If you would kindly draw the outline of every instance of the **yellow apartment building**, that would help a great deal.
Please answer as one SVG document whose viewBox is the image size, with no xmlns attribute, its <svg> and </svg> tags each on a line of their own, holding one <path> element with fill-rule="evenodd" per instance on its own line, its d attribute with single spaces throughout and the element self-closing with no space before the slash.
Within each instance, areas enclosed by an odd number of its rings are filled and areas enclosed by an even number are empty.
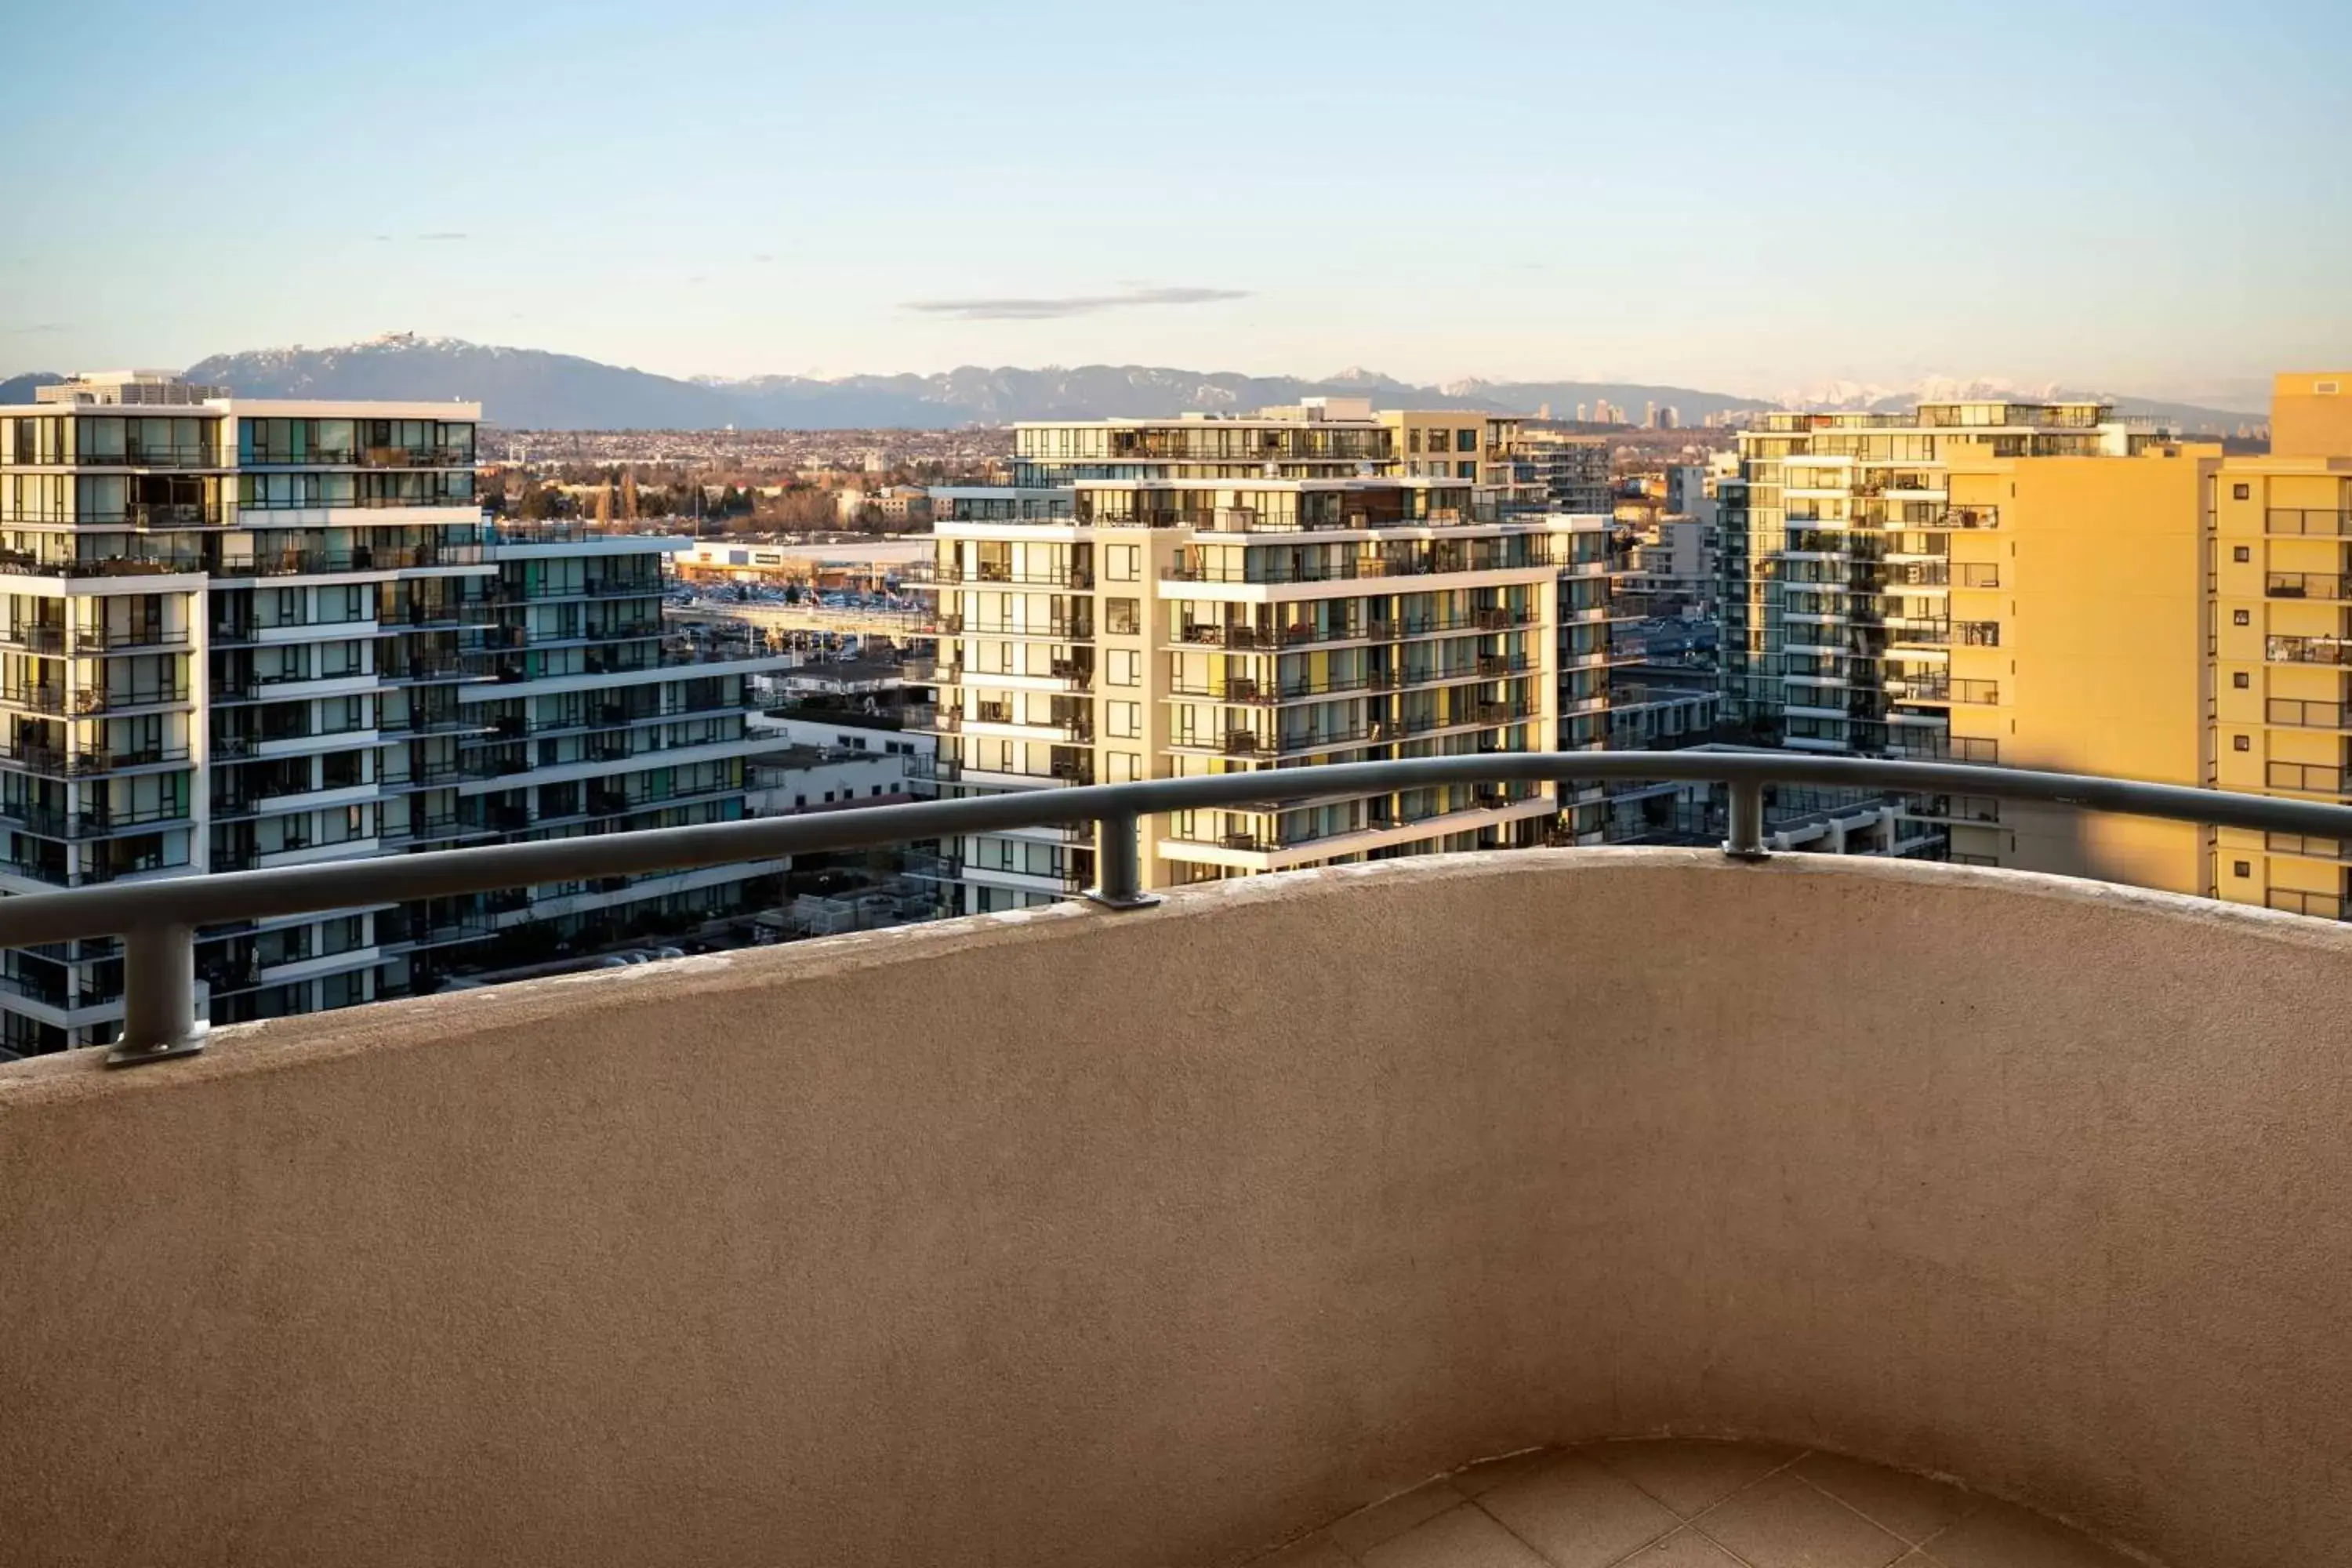
<svg viewBox="0 0 2352 1568">
<path fill-rule="evenodd" d="M 2298 374 L 2277 377 L 2270 457 L 2228 459 L 2216 476 L 2211 493 L 2213 701 L 2206 737 L 2217 786 L 2337 803 L 2352 798 L 2352 374 Z M 2212 890 L 2222 899 L 2334 919 L 2352 918 L 2352 844 L 2221 828 L 2215 833 Z"/>
<path fill-rule="evenodd" d="M 1727 698 L 1778 726 L 1782 744 L 1796 749 L 1983 763 L 2333 801 L 2352 800 L 2352 374 L 2292 373 L 2276 378 L 2271 455 L 2247 458 L 2132 428 L 2098 405 L 1924 405 L 1911 416 L 1775 415 L 1743 439 L 1737 552 L 1727 553 Z M 2352 845 L 1990 800 L 1925 796 L 1903 806 L 1954 860 L 2109 879 L 2336 919 L 2352 918 Z M 1907 829 L 1894 837 L 1898 851 L 1924 837 Z"/>
<path fill-rule="evenodd" d="M 2298 373 L 2280 373 L 2273 380 L 2271 452 L 2273 457 L 2340 458 L 2352 454 L 2352 372 Z"/>
<path fill-rule="evenodd" d="M 2127 457 L 1983 458 L 1963 447 L 1948 455 L 1952 513 L 1975 524 L 1949 533 L 1949 642 L 1945 661 L 1950 731 L 1956 752 L 2021 768 L 2095 773 L 2194 787 L 2207 783 L 2203 726 L 2213 688 L 2206 659 L 2203 498 L 2221 458 L 2218 446 L 2149 443 Z M 2209 885 L 2209 830 L 2199 826 L 2026 803 L 1955 800 L 1948 826 L 1953 859 L 2106 879 L 2198 894 Z"/>
</svg>

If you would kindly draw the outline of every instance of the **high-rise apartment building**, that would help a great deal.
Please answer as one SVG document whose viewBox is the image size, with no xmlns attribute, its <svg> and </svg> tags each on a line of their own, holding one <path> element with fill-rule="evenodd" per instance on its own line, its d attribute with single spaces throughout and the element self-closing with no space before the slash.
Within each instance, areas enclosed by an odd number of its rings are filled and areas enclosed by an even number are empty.
<svg viewBox="0 0 2352 1568">
<path fill-rule="evenodd" d="M 1955 464 L 2047 456 L 2124 455 L 2134 438 L 2098 405 L 1924 404 L 1912 416 L 1858 413 L 1766 414 L 1739 436 L 1740 477 L 1721 484 L 1726 716 L 1758 724 L 1792 748 L 1878 755 L 1972 755 L 1949 744 L 1948 701 L 1923 699 L 1957 647 L 1983 634 L 1973 591 L 1999 578 L 1984 512 L 1953 503 L 1948 476 Z"/>
<path fill-rule="evenodd" d="M 406 850 L 729 819 L 743 813 L 747 675 L 782 659 L 735 657 L 665 635 L 662 557 L 684 542 L 554 524 L 488 525 L 475 493 L 477 405 L 252 401 L 152 373 L 127 373 L 42 388 L 35 404 L 0 411 L 0 890 L 15 892 L 319 862 Z M 548 943 L 639 918 L 723 906 L 742 894 L 747 868 L 532 889 L 199 932 L 198 977 L 216 1023 L 296 1013 L 430 988 L 451 957 L 526 927 Z M 108 943 L 10 952 L 0 977 L 0 1030 L 18 1052 L 105 1042 L 120 1027 L 120 960 Z"/>
<path fill-rule="evenodd" d="M 1925 404 L 1915 416 L 1769 415 L 1742 436 L 1742 476 L 1725 484 L 1726 702 L 1786 747 L 1870 755 L 1938 757 L 2331 800 L 2352 799 L 2352 430 L 2321 388 L 2352 384 L 2352 376 L 2281 376 L 2272 455 L 2248 458 L 2133 428 L 2096 405 Z M 1931 851 L 1970 861 L 2087 876 L 2343 918 L 2352 911 L 2346 846 L 2036 805 L 1943 798 L 1904 803 L 1902 843 L 1920 843 L 1909 823 L 1937 830 Z"/>
<path fill-rule="evenodd" d="M 2352 453 L 2352 373 L 2282 373 L 2273 379 L 2270 449 L 2272 456 L 2307 458 L 2342 458 Z"/>
<path fill-rule="evenodd" d="M 2076 504 L 2120 469 L 2121 459 L 2163 444 L 2115 420 L 2100 404 L 1924 403 L 1913 414 L 1780 413 L 1760 416 L 1739 436 L 1740 475 L 1720 480 L 1724 716 L 1789 749 L 1871 756 L 1999 763 L 2038 752 L 2020 702 L 2071 701 L 2075 688 L 2052 623 L 2026 635 L 2012 624 L 2029 592 L 2021 586 L 2029 506 L 2036 550 L 2095 551 L 2102 511 Z M 1905 830 L 1875 844 L 1894 851 L 1994 858 L 1990 806 L 1937 799 L 1906 803 Z M 2056 564 L 2033 574 L 2035 594 L 2095 598 L 2103 584 L 2119 589 L 2121 566 L 2087 574 Z M 2193 461 L 2168 469 L 2137 468 L 2135 479 L 2194 481 Z M 2046 658 L 2046 679 L 2025 679 L 2023 661 Z M 1788 792 L 1800 810 L 1838 803 Z"/>
<path fill-rule="evenodd" d="M 2210 723 L 2205 742 L 2212 782 L 2219 786 L 2339 803 L 2352 802 L 2352 372 L 2282 374 L 2274 384 L 2270 455 L 2223 459 L 2211 481 Z M 2352 919 L 2352 843 L 2223 828 L 2214 834 L 2211 890 L 2223 899 L 2338 920 Z"/>
<path fill-rule="evenodd" d="M 1612 505 L 1611 451 L 1607 438 L 1538 428 L 1521 428 L 1513 434 L 1510 446 L 1516 482 L 1531 497 L 1552 510 L 1579 515 L 1609 514 Z"/>
<path fill-rule="evenodd" d="M 1373 416 L 1390 428 L 1400 471 L 1410 477 L 1447 478 L 1479 485 L 1491 483 L 1486 467 L 1490 451 L 1498 454 L 1516 435 L 1517 421 L 1496 421 L 1473 411 L 1381 411 L 1374 416 L 1367 402 L 1342 400 L 1337 412 L 1343 415 Z M 1334 400 L 1324 399 L 1318 406 L 1328 416 Z"/>
<path fill-rule="evenodd" d="M 1461 467 L 1487 460 L 1486 423 L 1477 416 L 1376 416 L 1367 405 L 1331 399 L 1250 417 L 1019 425 L 1013 488 L 936 490 L 940 632 L 937 727 L 943 795 L 1267 770 L 1325 763 L 1599 746 L 1606 736 L 1606 519 L 1511 509 Z M 1549 786 L 1467 785 L 1147 818 L 1141 861 L 1147 887 L 1447 849 L 1521 845 L 1599 830 L 1598 791 L 1561 801 Z M 1092 879 L 1091 851 L 1081 830 L 972 836 L 945 846 L 957 910 L 1002 909 L 1068 895 Z M 1412 472 L 1412 430 L 1422 430 L 1421 473 Z M 1447 432 L 1442 458 L 1429 449 L 1435 430 Z"/>
</svg>

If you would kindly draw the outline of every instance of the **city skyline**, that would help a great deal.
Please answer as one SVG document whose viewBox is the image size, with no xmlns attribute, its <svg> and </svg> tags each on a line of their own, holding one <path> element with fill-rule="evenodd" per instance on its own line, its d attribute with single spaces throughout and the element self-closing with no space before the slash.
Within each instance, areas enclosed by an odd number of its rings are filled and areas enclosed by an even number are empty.
<svg viewBox="0 0 2352 1568">
<path fill-rule="evenodd" d="M 2318 154 L 2352 132 L 2352 110 L 2324 73 L 2352 31 L 2336 8 L 2280 0 L 2217 16 L 2178 5 L 2032 11 L 2030 50 L 2007 6 L 1952 18 L 1930 37 L 1886 29 L 1883 12 L 1686 6 L 1670 35 L 1630 13 L 1528 14 L 1501 37 L 1380 5 L 1331 17 L 1202 10 L 1179 28 L 1052 5 L 977 18 L 919 4 L 875 16 L 697 5 L 641 34 L 622 6 L 418 7 L 404 37 L 331 13 L 275 37 L 225 37 L 190 15 L 21 9 L 0 17 L 27 123 L 70 124 L 73 154 L 19 170 L 20 231 L 0 246 L 0 374 L 196 360 L 259 346 L 359 341 L 392 328 L 574 353 L 677 375 L 934 372 L 962 364 L 1196 363 L 1249 373 L 1320 374 L 1354 363 L 1409 380 L 1630 379 L 1765 397 L 1839 379 L 1903 387 L 1925 375 L 1993 376 L 2243 407 L 2276 365 L 2336 363 L 2352 353 L 2352 312 L 2332 283 L 2352 234 L 2343 175 Z M 160 137 L 152 120 L 96 114 L 114 80 L 253 82 L 190 103 L 205 134 Z M 214 189 L 222 199 L 162 245 L 138 189 Z M 367 201 L 323 206 L 303 194 L 357 172 Z M 413 56 L 432 69 L 349 72 L 340 61 Z"/>
</svg>

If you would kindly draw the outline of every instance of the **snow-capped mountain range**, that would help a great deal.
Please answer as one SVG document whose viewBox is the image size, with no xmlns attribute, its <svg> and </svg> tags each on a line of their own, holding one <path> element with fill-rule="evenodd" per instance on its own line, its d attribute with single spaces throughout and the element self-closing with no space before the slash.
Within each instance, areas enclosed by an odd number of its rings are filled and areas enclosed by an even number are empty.
<svg viewBox="0 0 2352 1568">
<path fill-rule="evenodd" d="M 1638 419 L 1649 403 L 1675 407 L 1685 424 L 1696 425 L 1709 414 L 1781 406 L 1877 409 L 1906 406 L 1922 397 L 2061 395 L 2060 390 L 1986 379 L 1931 378 L 1904 389 L 1843 381 L 1766 400 L 1680 386 L 1587 381 L 1490 382 L 1472 377 L 1419 385 L 1358 365 L 1324 377 L 1259 376 L 1158 366 L 966 367 L 934 374 L 676 378 L 558 353 L 404 332 L 345 345 L 264 349 L 214 355 L 188 368 L 190 377 L 257 396 L 479 401 L 492 422 L 516 428 L 757 428 L 940 427 L 1035 418 L 1166 417 L 1187 412 L 1226 412 L 1293 403 L 1314 395 L 1366 395 L 1385 406 L 1451 407 L 1531 415 L 1548 405 L 1557 418 L 1604 399 Z M 2231 431 L 2253 414 L 2125 397 L 2114 399 L 2124 411 L 2167 416 L 2189 430 Z M 0 381 L 0 404 L 29 402 L 32 386 L 57 376 L 43 374 Z"/>
</svg>

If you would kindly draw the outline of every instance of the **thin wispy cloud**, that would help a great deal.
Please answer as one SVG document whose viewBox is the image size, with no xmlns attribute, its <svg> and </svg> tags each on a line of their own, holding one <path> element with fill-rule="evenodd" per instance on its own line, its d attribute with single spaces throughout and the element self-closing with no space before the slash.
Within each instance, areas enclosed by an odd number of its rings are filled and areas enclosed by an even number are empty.
<svg viewBox="0 0 2352 1568">
<path fill-rule="evenodd" d="M 416 238 L 425 241 L 466 241 L 473 237 L 463 231 L 435 231 L 419 234 Z"/>
<path fill-rule="evenodd" d="M 64 333 L 70 329 L 68 323 L 45 322 L 23 326 L 0 329 L 0 335 L 23 335 Z"/>
<path fill-rule="evenodd" d="M 1039 297 L 1014 297 L 912 301 L 903 308 L 913 311 L 971 320 L 1039 320 L 1065 318 L 1132 307 L 1202 305 L 1250 298 L 1249 290 L 1191 287 L 1133 288 L 1109 294 Z"/>
</svg>

